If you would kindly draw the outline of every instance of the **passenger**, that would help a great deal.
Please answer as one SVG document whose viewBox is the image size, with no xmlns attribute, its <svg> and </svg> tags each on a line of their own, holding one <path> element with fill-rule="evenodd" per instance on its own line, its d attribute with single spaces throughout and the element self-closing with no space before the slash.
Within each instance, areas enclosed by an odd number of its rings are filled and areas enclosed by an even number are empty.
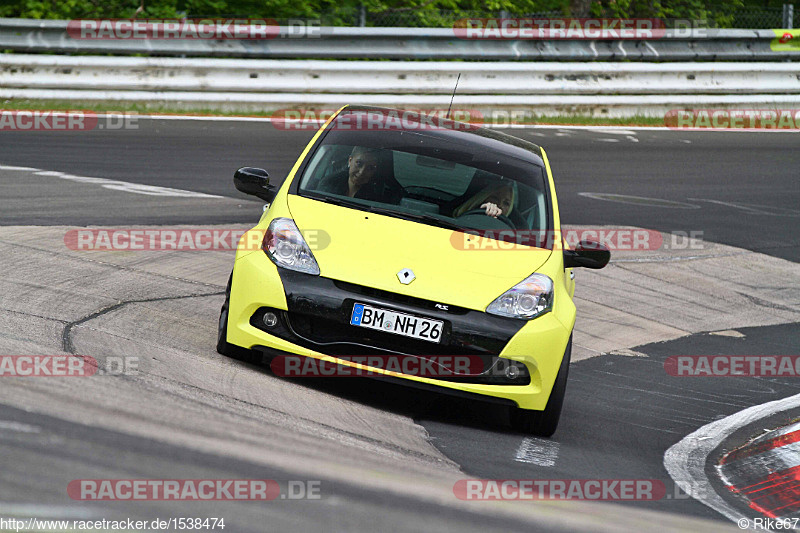
<svg viewBox="0 0 800 533">
<path fill-rule="evenodd" d="M 320 183 L 319 188 L 322 191 L 344 196 L 370 200 L 386 203 L 399 203 L 403 193 L 402 187 L 393 177 L 380 175 L 379 166 L 381 166 L 381 150 L 357 146 L 352 151 L 348 159 L 348 167 L 345 175 L 345 171 L 325 177 Z"/>
<path fill-rule="evenodd" d="M 508 217 L 511 213 L 516 200 L 515 188 L 510 184 L 493 184 L 484 188 L 453 211 L 453 218 L 456 218 L 470 211 L 480 209 L 484 209 L 486 215 L 495 218 L 502 215 Z"/>
</svg>

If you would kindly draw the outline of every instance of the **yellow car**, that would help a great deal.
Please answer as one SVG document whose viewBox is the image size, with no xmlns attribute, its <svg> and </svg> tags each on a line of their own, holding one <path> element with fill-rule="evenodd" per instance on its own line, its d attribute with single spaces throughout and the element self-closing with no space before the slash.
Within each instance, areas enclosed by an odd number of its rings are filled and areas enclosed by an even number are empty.
<svg viewBox="0 0 800 533">
<path fill-rule="evenodd" d="M 313 137 L 280 187 L 271 186 L 265 170 L 243 167 L 233 176 L 236 188 L 270 203 L 256 227 L 246 233 L 240 241 L 219 322 L 217 351 L 240 359 L 253 354 L 281 361 L 283 376 L 291 366 L 316 376 L 326 365 L 343 370 L 450 393 L 508 404 L 512 428 L 546 437 L 556 431 L 565 392 L 575 317 L 573 267 L 603 268 L 610 258 L 607 248 L 585 240 L 570 250 L 563 245 L 555 187 L 545 152 L 539 146 L 496 131 L 408 111 L 347 106 L 330 118 Z M 299 367 L 298 359 L 320 364 Z"/>
</svg>

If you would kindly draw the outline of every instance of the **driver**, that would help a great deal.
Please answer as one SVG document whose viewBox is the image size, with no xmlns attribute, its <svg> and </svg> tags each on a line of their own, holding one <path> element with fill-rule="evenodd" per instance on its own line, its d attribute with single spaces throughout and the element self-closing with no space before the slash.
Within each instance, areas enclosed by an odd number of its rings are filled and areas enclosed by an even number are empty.
<svg viewBox="0 0 800 533">
<path fill-rule="evenodd" d="M 382 150 L 356 146 L 352 151 L 349 158 L 346 173 L 333 174 L 322 180 L 319 186 L 320 190 L 336 194 L 393 204 L 399 203 L 402 193 L 402 187 L 395 179 L 380 175 Z"/>
<path fill-rule="evenodd" d="M 509 216 L 513 208 L 515 201 L 515 194 L 513 186 L 509 184 L 494 184 L 486 187 L 455 209 L 452 216 L 456 218 L 470 211 L 478 209 L 484 209 L 486 215 L 496 218 L 502 215 Z"/>
</svg>

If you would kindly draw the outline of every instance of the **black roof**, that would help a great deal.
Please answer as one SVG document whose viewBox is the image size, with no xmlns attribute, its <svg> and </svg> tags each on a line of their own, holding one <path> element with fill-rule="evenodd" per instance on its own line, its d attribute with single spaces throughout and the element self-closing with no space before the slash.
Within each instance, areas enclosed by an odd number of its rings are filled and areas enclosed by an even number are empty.
<svg viewBox="0 0 800 533">
<path fill-rule="evenodd" d="M 425 130 L 424 134 L 446 139 L 451 139 L 458 142 L 475 144 L 481 147 L 505 154 L 543 167 L 542 150 L 538 145 L 498 131 L 452 120 L 435 117 L 437 128 L 429 130 Z M 395 114 L 402 117 L 404 121 L 419 123 L 423 117 L 430 119 L 430 117 L 421 112 L 371 106 L 349 105 L 342 110 L 341 114 L 361 112 L 378 112 L 384 114 Z"/>
</svg>

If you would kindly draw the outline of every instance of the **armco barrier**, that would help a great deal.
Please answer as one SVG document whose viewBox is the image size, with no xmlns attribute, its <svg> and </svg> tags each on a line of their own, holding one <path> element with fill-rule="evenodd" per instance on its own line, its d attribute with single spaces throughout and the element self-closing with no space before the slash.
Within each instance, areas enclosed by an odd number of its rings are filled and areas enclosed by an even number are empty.
<svg viewBox="0 0 800 533">
<path fill-rule="evenodd" d="M 0 48 L 17 52 L 98 53 L 123 55 L 144 54 L 163 56 L 216 56 L 250 58 L 407 59 L 448 59 L 510 61 L 516 60 L 545 61 L 778 61 L 800 57 L 800 47 L 785 51 L 772 51 L 771 44 L 777 38 L 772 30 L 668 30 L 662 38 L 650 40 L 495 40 L 458 38 L 452 28 L 379 28 L 315 27 L 311 38 L 292 38 L 292 28 L 281 27 L 276 38 L 261 40 L 152 39 L 88 40 L 74 39 L 67 35 L 67 21 L 20 19 L 0 19 Z"/>
<path fill-rule="evenodd" d="M 460 73 L 458 95 L 564 95 L 717 94 L 800 94 L 800 68 L 794 63 L 620 63 L 454 62 L 404 62 L 202 59 L 30 55 L 0 54 L 0 88 L 15 88 L 76 90 L 175 91 L 250 93 L 415 94 L 450 95 Z"/>
<path fill-rule="evenodd" d="M 334 109 L 347 103 L 426 109 L 447 108 L 458 73 L 462 73 L 454 106 L 486 113 L 520 110 L 541 114 L 587 114 L 612 117 L 638 115 L 660 116 L 675 108 L 800 108 L 800 77 L 794 63 L 634 63 L 396 62 L 153 58 L 1 54 L 0 59 L 0 98 L 66 100 L 89 108 L 99 102 L 137 103 L 174 109 L 216 109 L 226 111 L 271 111 L 293 107 Z"/>
<path fill-rule="evenodd" d="M 770 30 L 669 30 L 663 38 L 645 41 L 466 40 L 457 38 L 453 29 L 316 27 L 311 38 L 290 37 L 291 29 L 282 26 L 274 39 L 257 40 L 151 39 L 90 40 L 70 38 L 66 33 L 67 21 L 0 19 L 0 49 L 61 54 L 0 54 L 0 99 L 70 100 L 87 109 L 100 102 L 138 103 L 149 109 L 208 109 L 265 112 L 294 107 L 331 109 L 349 103 L 438 110 L 448 106 L 456 78 L 461 74 L 455 106 L 485 113 L 507 110 L 541 114 L 587 114 L 606 117 L 641 115 L 658 116 L 677 108 L 800 108 L 800 68 L 785 60 L 800 57 L 800 45 L 779 53 L 771 49 L 777 34 Z M 412 59 L 416 61 L 362 61 L 363 59 Z M 192 57 L 126 57 L 132 54 Z M 474 61 L 419 61 L 423 59 L 465 59 Z M 194 56 L 230 56 L 221 58 Z"/>
</svg>

